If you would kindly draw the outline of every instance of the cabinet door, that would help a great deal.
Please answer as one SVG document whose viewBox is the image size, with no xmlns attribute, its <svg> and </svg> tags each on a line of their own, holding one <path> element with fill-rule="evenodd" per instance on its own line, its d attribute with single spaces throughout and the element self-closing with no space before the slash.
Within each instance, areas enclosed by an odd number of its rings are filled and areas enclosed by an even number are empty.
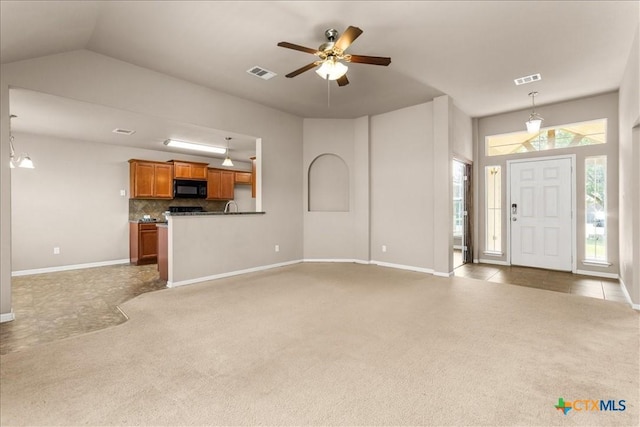
<svg viewBox="0 0 640 427">
<path fill-rule="evenodd" d="M 252 181 L 252 174 L 249 172 L 235 172 L 235 183 L 238 184 L 245 184 L 250 185 Z"/>
<path fill-rule="evenodd" d="M 221 183 L 220 198 L 226 200 L 230 200 L 234 199 L 234 175 L 235 175 L 233 171 L 222 171 L 221 175 Z"/>
<path fill-rule="evenodd" d="M 154 196 L 157 198 L 173 198 L 173 165 L 155 165 L 155 187 Z"/>
<path fill-rule="evenodd" d="M 153 197 L 154 193 L 154 178 L 155 174 L 154 169 L 154 164 L 150 163 L 136 162 L 131 164 L 130 172 L 131 174 L 131 187 L 130 191 L 131 197 L 136 198 Z"/>
<path fill-rule="evenodd" d="M 207 179 L 207 166 L 205 165 L 200 165 L 195 164 L 191 165 L 191 178 L 196 179 Z"/>
<path fill-rule="evenodd" d="M 151 227 L 147 228 L 142 225 L 139 234 L 139 262 L 144 261 L 148 261 L 155 260 L 157 256 L 157 229 L 154 223 Z"/>
<path fill-rule="evenodd" d="M 207 181 L 207 199 L 221 199 L 221 171 L 217 170 L 208 170 Z"/>
<path fill-rule="evenodd" d="M 256 198 L 256 157 L 251 157 L 252 163 L 251 186 L 252 184 L 252 198 Z"/>
<path fill-rule="evenodd" d="M 191 165 L 187 163 L 178 162 L 174 162 L 173 164 L 174 168 L 175 176 L 176 179 L 187 179 L 191 178 Z"/>
</svg>

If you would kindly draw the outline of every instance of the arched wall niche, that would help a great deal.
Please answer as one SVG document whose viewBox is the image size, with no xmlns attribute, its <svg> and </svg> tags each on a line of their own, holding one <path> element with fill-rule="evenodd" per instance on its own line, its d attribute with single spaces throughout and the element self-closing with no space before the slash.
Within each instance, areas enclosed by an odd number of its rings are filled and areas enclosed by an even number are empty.
<svg viewBox="0 0 640 427">
<path fill-rule="evenodd" d="M 349 170 L 347 164 L 340 156 L 330 153 L 318 155 L 311 163 L 308 170 L 308 211 L 333 212 L 349 212 Z"/>
</svg>

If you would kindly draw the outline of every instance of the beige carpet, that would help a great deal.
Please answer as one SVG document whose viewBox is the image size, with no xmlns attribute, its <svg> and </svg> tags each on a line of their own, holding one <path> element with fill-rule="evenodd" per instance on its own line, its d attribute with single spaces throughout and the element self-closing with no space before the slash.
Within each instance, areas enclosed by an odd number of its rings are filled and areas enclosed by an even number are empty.
<svg viewBox="0 0 640 427">
<path fill-rule="evenodd" d="M 449 279 L 380 267 L 349 264 L 301 264 L 264 272 L 145 294 L 122 306 L 131 319 L 123 325 L 1 356 L 0 407 L 2 425 L 463 425 L 639 425 L 639 314 L 623 304 L 536 289 L 458 278 Z M 626 411 L 610 412 L 569 411 L 566 416 L 554 408 L 560 396 L 567 400 L 587 399 L 626 400 Z"/>
</svg>

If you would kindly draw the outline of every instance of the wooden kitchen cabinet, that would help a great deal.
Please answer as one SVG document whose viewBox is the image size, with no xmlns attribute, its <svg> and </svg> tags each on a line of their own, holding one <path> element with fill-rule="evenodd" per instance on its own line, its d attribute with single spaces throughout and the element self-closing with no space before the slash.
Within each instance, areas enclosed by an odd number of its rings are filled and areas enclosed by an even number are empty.
<svg viewBox="0 0 640 427">
<path fill-rule="evenodd" d="M 212 200 L 234 200 L 234 187 L 235 175 L 234 171 L 209 168 L 207 175 L 207 199 Z"/>
<path fill-rule="evenodd" d="M 157 246 L 157 228 L 155 223 L 146 223 L 130 222 L 130 262 L 135 265 L 151 264 L 157 262 L 158 247 Z"/>
<path fill-rule="evenodd" d="M 179 161 L 175 160 L 168 161 L 173 165 L 174 175 L 174 179 L 192 179 L 207 180 L 207 174 L 208 164 L 204 163 L 192 162 Z"/>
<path fill-rule="evenodd" d="M 234 183 L 242 185 L 246 184 L 247 185 L 251 185 L 252 183 L 252 173 L 250 172 L 235 171 L 234 174 Z"/>
<path fill-rule="evenodd" d="M 256 168 L 257 170 L 256 163 L 256 157 L 251 157 L 252 165 L 252 183 L 251 181 L 252 189 L 252 198 L 256 198 Z"/>
<path fill-rule="evenodd" d="M 133 159 L 129 160 L 130 166 L 130 197 L 140 199 L 173 199 L 173 165 L 162 162 L 157 162 Z"/>
</svg>

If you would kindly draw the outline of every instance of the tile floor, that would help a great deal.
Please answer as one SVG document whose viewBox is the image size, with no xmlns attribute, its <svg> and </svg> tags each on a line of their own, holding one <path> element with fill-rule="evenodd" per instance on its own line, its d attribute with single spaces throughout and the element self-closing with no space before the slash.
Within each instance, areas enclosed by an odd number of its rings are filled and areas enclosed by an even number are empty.
<svg viewBox="0 0 640 427">
<path fill-rule="evenodd" d="M 515 266 L 505 266 L 485 264 L 464 264 L 454 270 L 455 276 L 466 277 L 488 281 L 529 287 L 595 298 L 618 302 L 628 303 L 617 279 L 610 279 L 574 274 L 567 272 L 554 271 Z"/>
<path fill-rule="evenodd" d="M 135 266 L 129 264 L 16 277 L 12 278 L 12 303 L 16 320 L 0 324 L 0 354 L 16 351 L 36 345 L 113 326 L 124 322 L 126 318 L 116 306 L 142 293 L 165 288 L 165 282 L 160 280 L 157 270 L 157 265 Z"/>
<path fill-rule="evenodd" d="M 117 306 L 140 294 L 165 288 L 165 282 L 159 279 L 156 264 L 143 266 L 121 265 L 17 277 L 13 278 L 12 298 L 16 320 L 0 324 L 0 355 L 37 345 L 101 329 L 123 323 L 126 319 Z M 465 264 L 453 270 L 456 276 L 537 288 L 626 303 L 624 295 L 617 280 L 605 279 L 559 272 L 520 267 L 483 264 Z"/>
</svg>

